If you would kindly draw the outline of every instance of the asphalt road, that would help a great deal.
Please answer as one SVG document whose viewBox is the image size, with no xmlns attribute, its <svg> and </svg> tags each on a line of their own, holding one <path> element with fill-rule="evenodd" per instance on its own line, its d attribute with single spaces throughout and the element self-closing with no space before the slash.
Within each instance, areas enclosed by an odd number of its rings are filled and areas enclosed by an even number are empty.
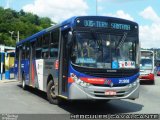
<svg viewBox="0 0 160 120">
<path fill-rule="evenodd" d="M 92 102 L 65 102 L 65 104 L 59 106 L 57 105 L 53 105 L 48 102 L 46 98 L 46 94 L 45 93 L 38 90 L 32 89 L 31 88 L 25 91 L 21 88 L 20 83 L 16 82 L 10 82 L 4 83 L 0 82 L 0 113 L 29 114 L 109 114 L 130 113 L 128 114 L 137 113 L 152 113 L 156 114 L 160 113 L 160 77 L 156 77 L 155 85 L 151 85 L 147 83 L 143 83 L 141 86 L 140 91 L 140 98 L 135 100 L 113 100 L 107 103 L 101 104 L 96 104 Z"/>
</svg>

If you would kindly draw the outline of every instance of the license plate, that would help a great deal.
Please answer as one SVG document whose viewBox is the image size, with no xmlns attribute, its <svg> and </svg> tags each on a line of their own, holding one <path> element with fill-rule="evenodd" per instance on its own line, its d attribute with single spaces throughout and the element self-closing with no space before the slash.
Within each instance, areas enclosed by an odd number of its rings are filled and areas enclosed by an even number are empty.
<svg viewBox="0 0 160 120">
<path fill-rule="evenodd" d="M 116 95 L 116 91 L 105 91 L 105 95 L 109 95 L 113 96 Z"/>
</svg>

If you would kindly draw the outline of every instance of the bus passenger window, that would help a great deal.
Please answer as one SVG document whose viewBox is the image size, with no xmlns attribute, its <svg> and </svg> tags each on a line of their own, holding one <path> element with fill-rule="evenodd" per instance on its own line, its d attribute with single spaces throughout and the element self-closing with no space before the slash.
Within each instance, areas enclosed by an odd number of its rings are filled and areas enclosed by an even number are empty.
<svg viewBox="0 0 160 120">
<path fill-rule="evenodd" d="M 49 57 L 48 50 L 48 48 L 43 48 L 42 51 L 42 58 L 44 58 L 44 59 Z"/>
<path fill-rule="evenodd" d="M 50 50 L 50 57 L 53 58 L 57 58 L 58 57 L 58 53 L 59 39 L 59 29 L 58 29 L 54 31 L 52 31 L 51 36 Z"/>
<path fill-rule="evenodd" d="M 42 51 L 42 58 L 47 59 L 45 58 L 49 58 L 49 43 L 50 37 L 50 33 L 48 33 L 44 35 L 42 42 L 42 48 L 43 46 Z"/>
<path fill-rule="evenodd" d="M 36 59 L 40 59 L 41 58 L 42 48 L 42 37 L 40 37 L 37 39 L 36 46 Z"/>
<path fill-rule="evenodd" d="M 29 59 L 30 46 L 30 43 L 28 42 L 24 45 L 26 45 L 26 52 L 25 59 Z"/>
</svg>

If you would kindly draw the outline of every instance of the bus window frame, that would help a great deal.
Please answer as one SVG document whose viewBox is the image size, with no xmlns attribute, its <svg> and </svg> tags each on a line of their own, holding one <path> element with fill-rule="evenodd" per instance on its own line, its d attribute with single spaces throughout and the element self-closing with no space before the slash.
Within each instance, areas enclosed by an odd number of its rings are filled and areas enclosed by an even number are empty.
<svg viewBox="0 0 160 120">
<path fill-rule="evenodd" d="M 36 44 L 35 55 L 36 53 L 35 58 L 37 59 L 41 59 L 42 57 L 42 44 L 43 36 L 39 36 L 39 38 L 38 36 L 36 40 Z M 39 54 L 40 51 L 40 56 Z M 38 54 L 37 55 L 37 53 L 38 53 Z M 39 56 L 38 57 L 38 55 L 39 55 Z"/>
<path fill-rule="evenodd" d="M 60 36 L 60 32 L 59 28 L 56 29 L 50 32 L 50 47 L 49 54 L 50 58 L 54 58 L 52 59 L 57 58 L 58 58 L 59 52 L 59 48 L 60 38 L 59 40 Z M 55 52 L 55 56 L 51 56 L 51 51 L 52 53 L 51 49 L 55 49 L 56 50 L 52 52 Z M 54 37 L 54 33 L 55 35 L 57 37 Z M 58 33 L 58 34 L 57 35 L 57 33 Z M 52 45 L 52 43 L 53 43 L 53 44 Z M 55 48 L 55 46 L 56 46 L 56 47 Z"/>
<path fill-rule="evenodd" d="M 42 46 L 42 59 L 48 59 L 49 57 L 49 44 L 50 38 L 50 34 L 48 31 L 47 33 L 43 35 Z"/>
</svg>

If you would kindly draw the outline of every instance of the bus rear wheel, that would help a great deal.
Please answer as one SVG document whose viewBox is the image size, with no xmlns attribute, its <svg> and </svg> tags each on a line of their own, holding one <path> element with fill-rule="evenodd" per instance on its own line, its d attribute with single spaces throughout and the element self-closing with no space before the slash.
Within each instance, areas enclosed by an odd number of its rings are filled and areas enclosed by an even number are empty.
<svg viewBox="0 0 160 120">
<path fill-rule="evenodd" d="M 51 104 L 57 104 L 55 105 L 59 104 L 60 101 L 59 100 L 57 97 L 57 96 L 55 92 L 55 88 L 54 81 L 52 80 L 50 80 L 47 86 L 47 97 L 48 99 Z"/>
</svg>

